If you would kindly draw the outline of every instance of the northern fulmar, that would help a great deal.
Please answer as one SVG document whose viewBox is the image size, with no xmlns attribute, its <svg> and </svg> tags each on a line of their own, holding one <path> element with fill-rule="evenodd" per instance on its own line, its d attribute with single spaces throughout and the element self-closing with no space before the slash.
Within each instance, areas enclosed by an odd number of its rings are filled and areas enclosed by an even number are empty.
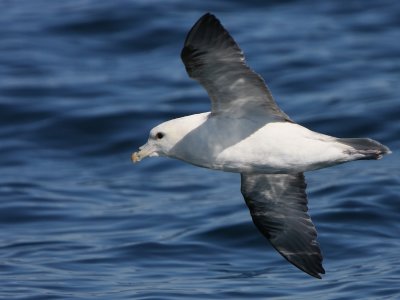
<svg viewBox="0 0 400 300">
<path fill-rule="evenodd" d="M 175 119 L 162 123 L 151 130 L 147 143 L 131 156 L 134 163 L 146 157 L 157 156 L 165 156 L 181 160 L 200 167 L 237 173 L 241 173 L 241 190 L 255 225 L 281 255 L 299 269 L 316 278 L 321 278 L 320 274 L 326 274 L 322 264 L 323 259 L 317 239 L 317 232 L 308 213 L 305 179 L 303 173 L 355 160 L 378 159 L 391 152 L 387 147 L 374 140 L 366 138 L 337 138 L 312 131 L 296 123 L 278 107 L 262 78 L 247 66 L 243 53 L 235 41 L 214 15 L 207 13 L 198 20 L 187 35 L 181 54 L 182 60 L 190 77 L 198 81 L 206 90 L 211 100 L 211 112 L 200 113 Z"/>
</svg>

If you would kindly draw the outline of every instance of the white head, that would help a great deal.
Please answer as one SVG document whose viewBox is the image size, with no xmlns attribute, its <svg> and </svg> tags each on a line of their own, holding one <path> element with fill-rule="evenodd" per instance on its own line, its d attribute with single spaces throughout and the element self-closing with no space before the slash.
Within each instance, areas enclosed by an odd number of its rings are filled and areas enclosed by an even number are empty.
<svg viewBox="0 0 400 300">
<path fill-rule="evenodd" d="M 161 156 L 171 156 L 171 149 L 184 137 L 195 128 L 203 123 L 207 119 L 202 114 L 199 114 L 171 120 L 163 123 L 153 128 L 150 132 L 147 143 L 139 148 L 139 151 L 133 153 L 131 157 L 133 162 L 138 162 L 146 157 Z"/>
</svg>

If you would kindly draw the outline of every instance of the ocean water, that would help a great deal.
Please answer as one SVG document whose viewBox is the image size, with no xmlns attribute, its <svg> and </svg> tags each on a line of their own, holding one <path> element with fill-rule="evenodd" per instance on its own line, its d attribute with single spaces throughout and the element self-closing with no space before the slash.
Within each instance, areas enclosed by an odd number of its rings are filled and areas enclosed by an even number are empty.
<svg viewBox="0 0 400 300">
<path fill-rule="evenodd" d="M 0 0 L 0 250 L 0 299 L 400 299 L 400 92 L 400 3 L 394 0 L 304 1 L 188 1 L 178 0 L 94 1 Z M 231 33 L 246 54 L 249 65 L 264 77 L 281 108 L 297 122 L 319 132 L 342 137 L 371 137 L 389 146 L 394 153 L 379 161 L 354 162 L 307 174 L 310 213 L 317 228 L 327 274 L 320 280 L 310 277 L 286 262 L 255 229 L 241 194 L 239 175 L 202 169 L 166 158 L 147 159 L 135 166 L 130 163 L 130 154 L 147 140 L 148 131 L 160 122 L 173 118 L 209 110 L 210 104 L 205 91 L 194 81 L 189 79 L 179 56 L 186 33 L 198 18 L 207 11 L 214 13 Z"/>
</svg>

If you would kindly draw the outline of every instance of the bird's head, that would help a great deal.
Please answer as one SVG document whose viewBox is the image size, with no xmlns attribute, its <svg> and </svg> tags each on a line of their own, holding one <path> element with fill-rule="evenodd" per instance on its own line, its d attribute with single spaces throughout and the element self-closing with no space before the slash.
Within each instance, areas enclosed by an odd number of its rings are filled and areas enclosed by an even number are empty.
<svg viewBox="0 0 400 300">
<path fill-rule="evenodd" d="M 149 137 L 147 143 L 139 148 L 139 151 L 133 153 L 131 157 L 133 162 L 138 162 L 144 158 L 148 157 L 159 156 L 167 156 L 171 148 L 179 141 L 180 137 L 179 131 L 178 131 L 172 127 L 170 121 L 161 124 L 153 128 L 150 132 Z"/>
<path fill-rule="evenodd" d="M 131 157 L 133 162 L 138 162 L 146 157 L 163 156 L 176 157 L 175 149 L 176 151 L 180 144 L 179 142 L 193 130 L 204 122 L 207 118 L 207 114 L 199 114 L 175 119 L 163 123 L 153 128 L 150 132 L 148 140 L 146 144 L 139 148 L 139 151 L 133 153 Z"/>
</svg>

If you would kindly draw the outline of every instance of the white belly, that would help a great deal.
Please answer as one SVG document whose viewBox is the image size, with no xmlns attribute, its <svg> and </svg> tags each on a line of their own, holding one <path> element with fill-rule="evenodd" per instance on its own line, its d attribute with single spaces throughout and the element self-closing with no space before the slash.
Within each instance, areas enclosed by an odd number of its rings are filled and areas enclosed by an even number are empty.
<svg viewBox="0 0 400 300">
<path fill-rule="evenodd" d="M 219 169 L 232 172 L 248 172 L 279 173 L 302 172 L 321 168 L 334 165 L 349 160 L 348 155 L 344 153 L 346 146 L 336 142 L 334 138 L 328 136 L 313 132 L 297 124 L 277 122 L 269 123 L 238 143 L 226 148 L 215 156 L 213 168 Z"/>
</svg>

